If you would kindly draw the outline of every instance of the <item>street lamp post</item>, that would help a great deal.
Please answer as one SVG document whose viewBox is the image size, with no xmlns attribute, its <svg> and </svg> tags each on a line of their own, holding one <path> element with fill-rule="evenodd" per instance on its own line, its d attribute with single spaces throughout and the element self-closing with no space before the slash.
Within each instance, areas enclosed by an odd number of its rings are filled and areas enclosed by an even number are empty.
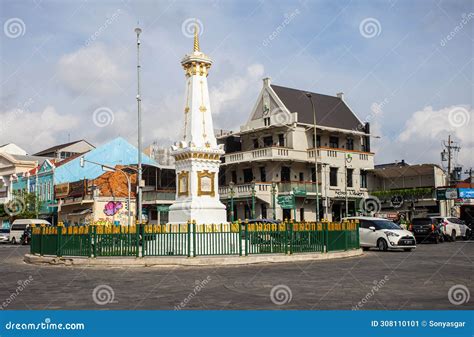
<svg viewBox="0 0 474 337">
<path fill-rule="evenodd" d="M 347 218 L 349 216 L 348 211 L 348 189 L 348 172 L 347 163 L 350 163 L 352 160 L 352 158 L 350 154 L 346 154 L 345 157 L 344 164 L 345 162 L 345 213 Z"/>
<path fill-rule="evenodd" d="M 255 219 L 255 187 L 255 180 L 253 180 L 251 186 L 252 203 L 252 219 Z"/>
<path fill-rule="evenodd" d="M 141 68 L 140 63 L 140 35 L 142 31 L 140 27 L 135 28 L 137 48 L 137 97 L 136 95 L 137 102 L 138 124 L 138 166 L 137 189 L 137 209 L 138 221 L 141 225 L 142 219 L 142 190 L 141 186 L 142 176 L 142 146 L 141 113 L 141 106 L 140 83 L 140 72 Z"/>
<path fill-rule="evenodd" d="M 276 220 L 276 199 L 275 201 L 276 193 L 276 185 L 273 181 L 272 183 L 271 191 L 272 193 L 272 202 L 273 216 L 273 220 Z"/>
<path fill-rule="evenodd" d="M 317 137 L 317 133 L 316 122 L 317 122 L 316 113 L 313 100 L 312 99 L 312 94 L 308 92 L 306 95 L 308 98 L 310 100 L 313 114 L 313 121 L 314 127 L 313 125 L 314 139 L 314 156 L 315 174 L 316 196 L 316 221 L 320 221 L 319 202 L 319 196 L 318 175 L 318 164 L 317 160 L 318 154 Z"/>
<path fill-rule="evenodd" d="M 230 193 L 231 205 L 231 222 L 234 222 L 234 186 L 235 184 L 232 180 L 229 184 L 230 188 Z"/>
</svg>

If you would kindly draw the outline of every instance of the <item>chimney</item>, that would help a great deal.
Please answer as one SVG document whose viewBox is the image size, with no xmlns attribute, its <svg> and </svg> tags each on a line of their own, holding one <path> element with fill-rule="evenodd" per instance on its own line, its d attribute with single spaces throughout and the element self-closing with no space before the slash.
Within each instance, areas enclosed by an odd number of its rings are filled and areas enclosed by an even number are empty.
<svg viewBox="0 0 474 337">
<path fill-rule="evenodd" d="M 264 78 L 263 81 L 264 87 L 269 87 L 271 84 L 271 79 L 268 77 Z"/>
<path fill-rule="evenodd" d="M 339 92 L 335 95 L 337 95 L 337 97 L 344 101 L 344 93 L 343 92 Z"/>
</svg>

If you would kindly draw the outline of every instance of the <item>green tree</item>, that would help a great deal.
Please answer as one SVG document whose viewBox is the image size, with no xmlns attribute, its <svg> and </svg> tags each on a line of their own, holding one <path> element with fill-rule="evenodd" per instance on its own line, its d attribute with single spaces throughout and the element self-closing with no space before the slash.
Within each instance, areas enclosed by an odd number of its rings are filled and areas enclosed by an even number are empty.
<svg viewBox="0 0 474 337">
<path fill-rule="evenodd" d="M 13 200 L 4 205 L 4 212 L 8 215 L 13 219 L 33 219 L 38 218 L 38 213 L 41 207 L 41 203 L 38 199 L 35 193 L 16 192 L 13 196 Z"/>
</svg>

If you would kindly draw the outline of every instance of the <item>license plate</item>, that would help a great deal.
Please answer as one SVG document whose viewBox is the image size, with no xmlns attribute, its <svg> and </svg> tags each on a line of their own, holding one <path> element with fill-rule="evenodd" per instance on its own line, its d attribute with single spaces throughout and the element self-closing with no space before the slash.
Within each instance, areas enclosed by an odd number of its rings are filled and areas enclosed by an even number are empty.
<svg viewBox="0 0 474 337">
<path fill-rule="evenodd" d="M 412 242 L 411 240 L 403 240 L 403 244 L 409 245 L 413 243 Z"/>
</svg>

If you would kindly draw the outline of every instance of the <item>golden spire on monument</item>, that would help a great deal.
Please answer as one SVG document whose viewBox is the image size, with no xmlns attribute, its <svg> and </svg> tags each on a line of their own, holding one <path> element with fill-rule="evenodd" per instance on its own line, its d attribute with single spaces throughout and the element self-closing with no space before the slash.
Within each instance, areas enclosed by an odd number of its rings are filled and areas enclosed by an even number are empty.
<svg viewBox="0 0 474 337">
<path fill-rule="evenodd" d="M 194 38 L 194 52 L 198 52 L 200 51 L 199 44 L 199 29 L 197 21 L 195 21 Z"/>
<path fill-rule="evenodd" d="M 184 69 L 187 76 L 197 75 L 204 76 L 208 76 L 208 71 L 212 64 L 212 61 L 209 56 L 206 55 L 200 51 L 199 38 L 200 31 L 199 30 L 199 25 L 197 21 L 195 21 L 194 32 L 194 41 L 193 52 L 188 54 L 182 59 L 181 63 Z"/>
</svg>

